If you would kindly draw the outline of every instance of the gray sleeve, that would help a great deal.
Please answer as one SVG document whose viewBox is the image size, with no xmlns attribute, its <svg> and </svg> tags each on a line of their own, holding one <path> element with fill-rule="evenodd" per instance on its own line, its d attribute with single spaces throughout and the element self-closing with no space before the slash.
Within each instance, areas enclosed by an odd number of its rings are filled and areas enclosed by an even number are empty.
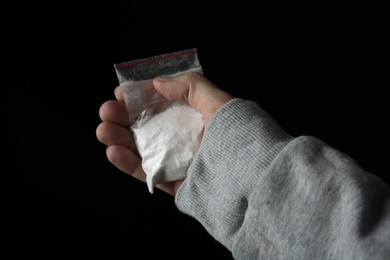
<svg viewBox="0 0 390 260">
<path fill-rule="evenodd" d="M 390 188 L 380 179 L 361 168 L 353 159 L 311 136 L 291 137 L 263 110 L 254 102 L 234 98 L 215 115 L 206 129 L 200 149 L 189 170 L 188 175 L 178 191 L 175 202 L 179 210 L 197 219 L 213 237 L 231 251 L 234 259 L 390 259 Z"/>
</svg>

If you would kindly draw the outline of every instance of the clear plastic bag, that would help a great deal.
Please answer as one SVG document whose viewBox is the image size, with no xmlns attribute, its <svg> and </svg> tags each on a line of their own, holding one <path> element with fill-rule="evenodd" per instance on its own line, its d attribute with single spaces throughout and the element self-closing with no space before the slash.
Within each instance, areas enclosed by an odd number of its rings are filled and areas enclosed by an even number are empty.
<svg viewBox="0 0 390 260">
<path fill-rule="evenodd" d="M 203 73 L 198 57 L 196 48 L 125 62 L 114 65 L 121 88 L 124 94 L 124 99 L 128 113 L 130 124 L 139 153 L 142 159 L 142 167 L 146 175 L 146 180 L 149 192 L 153 193 L 154 187 L 158 184 L 182 179 L 186 177 L 187 171 L 200 144 L 200 137 L 203 131 L 203 120 L 202 115 L 183 101 L 170 101 L 157 92 L 153 86 L 153 79 L 160 76 L 169 77 L 176 76 L 190 72 Z"/>
</svg>

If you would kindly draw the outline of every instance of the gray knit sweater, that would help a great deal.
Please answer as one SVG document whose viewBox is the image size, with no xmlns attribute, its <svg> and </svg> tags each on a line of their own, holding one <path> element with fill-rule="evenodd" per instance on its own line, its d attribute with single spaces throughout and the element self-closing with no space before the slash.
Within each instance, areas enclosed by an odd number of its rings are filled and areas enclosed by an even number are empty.
<svg viewBox="0 0 390 260">
<path fill-rule="evenodd" d="M 235 98 L 217 112 L 206 129 L 199 151 L 190 168 L 186 179 L 178 191 L 175 202 L 179 210 L 197 219 L 213 237 L 231 251 L 234 259 L 371 259 L 390 259 L 390 188 L 380 179 L 364 170 L 351 158 L 316 138 L 308 136 L 292 137 L 287 133 L 263 110 L 254 102 Z"/>
</svg>

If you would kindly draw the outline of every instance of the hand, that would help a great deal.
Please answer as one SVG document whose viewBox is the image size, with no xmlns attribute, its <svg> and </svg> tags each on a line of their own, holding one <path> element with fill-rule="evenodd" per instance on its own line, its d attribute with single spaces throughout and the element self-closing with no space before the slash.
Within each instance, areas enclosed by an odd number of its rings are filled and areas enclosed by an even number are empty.
<svg viewBox="0 0 390 260">
<path fill-rule="evenodd" d="M 99 141 L 108 146 L 106 152 L 108 160 L 119 169 L 141 181 L 146 182 L 146 176 L 142 168 L 142 160 L 138 153 L 130 127 L 126 108 L 120 87 L 116 87 L 114 92 L 116 99 L 107 101 L 102 104 L 99 111 L 99 115 L 102 121 L 98 126 L 96 130 L 96 135 Z M 187 74 L 171 78 L 156 78 L 153 82 L 155 89 L 169 100 L 182 100 L 186 101 L 194 108 L 202 114 L 204 118 L 205 128 L 213 116 L 222 106 L 234 97 L 220 89 L 199 73 L 185 73 Z M 174 196 L 183 180 L 171 182 L 157 185 L 156 187 Z"/>
</svg>

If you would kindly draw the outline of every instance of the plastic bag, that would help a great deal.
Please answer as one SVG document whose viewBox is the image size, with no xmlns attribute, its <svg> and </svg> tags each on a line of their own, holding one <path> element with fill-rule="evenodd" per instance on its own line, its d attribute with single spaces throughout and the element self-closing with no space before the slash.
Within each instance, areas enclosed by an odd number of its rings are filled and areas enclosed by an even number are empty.
<svg viewBox="0 0 390 260">
<path fill-rule="evenodd" d="M 182 179 L 186 177 L 187 171 L 198 149 L 204 125 L 202 115 L 183 101 L 170 101 L 157 92 L 154 88 L 152 83 L 153 79 L 160 76 L 169 77 L 191 72 L 204 73 L 198 59 L 197 50 L 194 48 L 126 62 L 114 65 L 121 88 L 124 94 L 124 99 L 129 117 L 130 125 L 140 155 L 142 159 L 142 167 L 146 175 L 146 182 L 150 193 L 153 193 L 154 187 L 158 184 Z"/>
</svg>

